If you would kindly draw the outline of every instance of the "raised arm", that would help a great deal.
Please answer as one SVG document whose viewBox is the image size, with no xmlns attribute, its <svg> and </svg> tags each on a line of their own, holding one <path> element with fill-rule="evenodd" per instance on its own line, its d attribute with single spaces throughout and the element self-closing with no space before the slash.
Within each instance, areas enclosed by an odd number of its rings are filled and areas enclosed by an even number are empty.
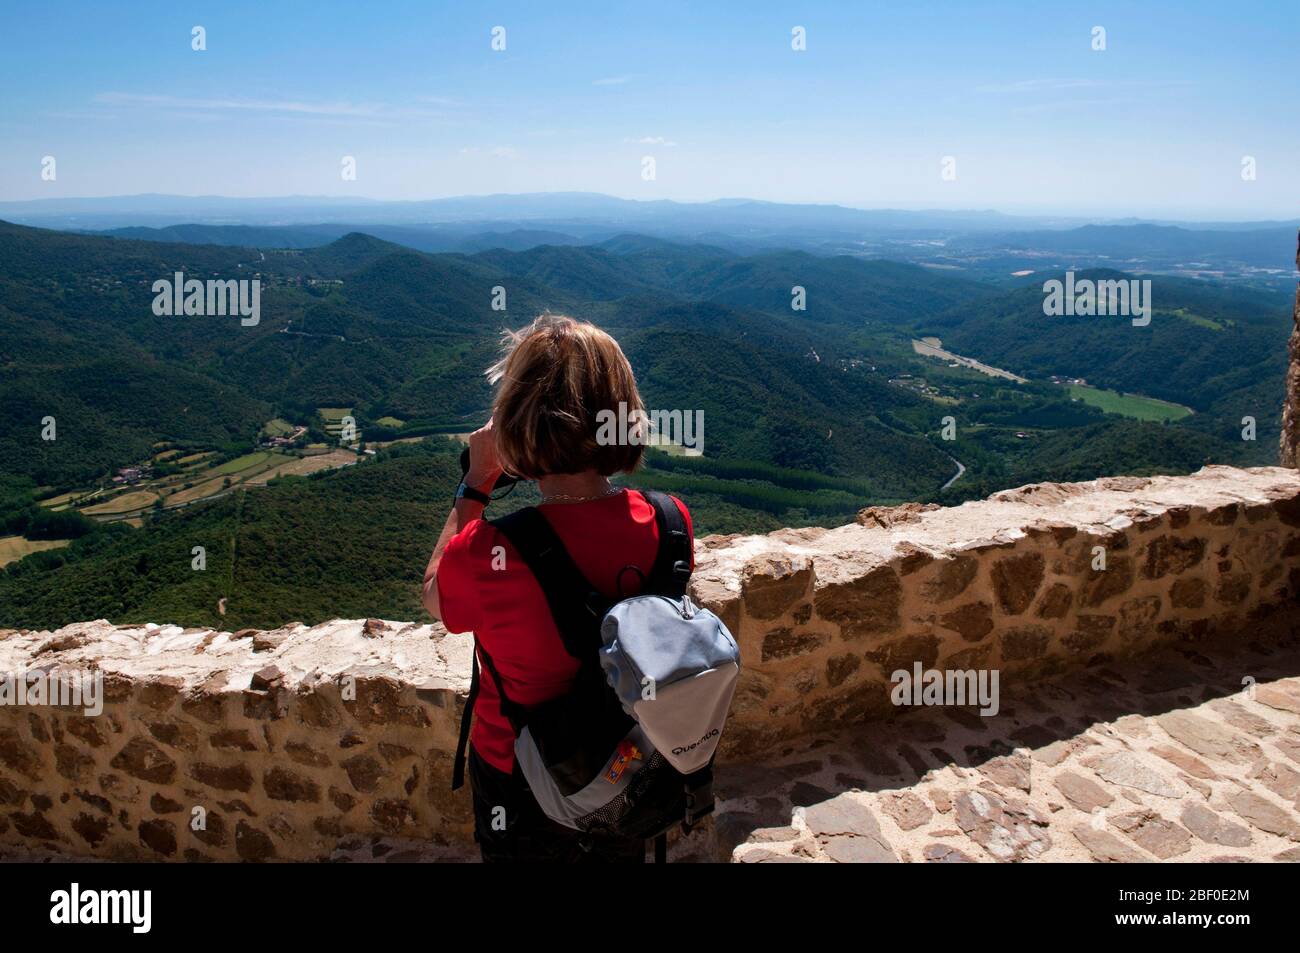
<svg viewBox="0 0 1300 953">
<path fill-rule="evenodd" d="M 441 619 L 441 609 L 437 587 L 438 568 L 449 541 L 471 522 L 482 517 L 485 504 L 467 497 L 458 496 L 436 543 L 424 575 L 422 590 L 422 603 L 435 619 Z M 470 465 L 463 482 L 466 486 L 484 494 L 489 494 L 502 470 L 497 458 L 492 423 L 490 419 L 488 424 L 471 434 L 469 439 Z"/>
</svg>

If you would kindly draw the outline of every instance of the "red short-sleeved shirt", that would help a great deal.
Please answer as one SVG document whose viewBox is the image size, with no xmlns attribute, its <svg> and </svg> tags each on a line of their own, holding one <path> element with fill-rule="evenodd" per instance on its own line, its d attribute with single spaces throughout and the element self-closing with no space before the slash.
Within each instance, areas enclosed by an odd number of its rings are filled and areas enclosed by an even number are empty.
<svg viewBox="0 0 1300 953">
<path fill-rule="evenodd" d="M 539 584 L 504 535 L 484 519 L 474 520 L 448 542 L 436 576 L 442 620 L 449 633 L 473 632 L 496 665 L 510 699 L 524 706 L 533 706 L 564 694 L 576 674 L 578 663 L 566 652 Z M 629 490 L 610 497 L 573 504 L 549 504 L 540 507 L 580 570 L 597 590 L 610 599 L 618 598 L 617 575 L 629 563 L 648 575 L 657 555 L 658 535 L 653 508 L 638 491 Z M 514 733 L 500 709 L 498 691 L 486 671 L 481 678 L 471 739 L 475 751 L 489 764 L 508 774 L 514 767 Z M 634 572 L 623 573 L 623 597 L 636 594 L 640 581 Z M 675 500 L 693 537 L 690 516 L 684 505 Z"/>
</svg>

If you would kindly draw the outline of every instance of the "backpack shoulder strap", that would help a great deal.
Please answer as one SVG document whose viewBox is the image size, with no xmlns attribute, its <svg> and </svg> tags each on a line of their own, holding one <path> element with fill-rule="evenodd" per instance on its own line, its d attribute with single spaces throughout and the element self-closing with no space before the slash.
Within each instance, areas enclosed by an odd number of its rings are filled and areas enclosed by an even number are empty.
<svg viewBox="0 0 1300 953">
<path fill-rule="evenodd" d="M 536 507 L 528 507 L 491 521 L 506 537 L 531 571 L 544 593 L 554 621 L 568 653 L 580 662 L 591 663 L 601 643 L 599 631 L 600 622 L 611 603 L 592 586 L 574 562 L 546 517 Z"/>
<path fill-rule="evenodd" d="M 499 708 L 509 722 L 517 738 L 527 723 L 527 709 L 512 701 L 507 695 L 500 675 L 492 659 L 475 636 L 473 640 L 473 651 L 470 689 L 462 712 L 458 733 L 458 741 L 454 759 L 451 789 L 456 790 L 462 786 L 465 772 L 466 752 L 469 740 L 472 719 L 479 694 L 481 679 L 479 662 L 480 656 L 489 671 L 497 691 Z"/>
<path fill-rule="evenodd" d="M 659 540 L 657 556 L 646 586 L 647 592 L 679 599 L 684 596 L 692 571 L 692 541 L 685 519 L 673 498 L 667 494 L 652 490 L 641 490 L 642 495 L 654 508 Z"/>
</svg>

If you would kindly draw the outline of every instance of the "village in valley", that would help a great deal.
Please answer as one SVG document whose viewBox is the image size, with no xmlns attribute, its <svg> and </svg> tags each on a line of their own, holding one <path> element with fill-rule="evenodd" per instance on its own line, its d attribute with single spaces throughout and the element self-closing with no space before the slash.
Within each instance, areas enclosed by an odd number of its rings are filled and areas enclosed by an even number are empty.
<svg viewBox="0 0 1300 953">
<path fill-rule="evenodd" d="M 122 522 L 140 528 L 152 514 L 175 510 L 221 497 L 237 489 L 262 488 L 278 478 L 299 477 L 351 465 L 376 452 L 375 447 L 363 444 L 355 424 L 347 425 L 352 408 L 318 408 L 318 421 L 296 424 L 278 417 L 267 422 L 252 441 L 237 449 L 224 452 L 213 448 L 189 447 L 169 440 L 156 443 L 151 458 L 117 468 L 92 485 L 55 493 L 37 502 L 52 512 L 74 512 L 98 522 Z M 71 539 L 27 539 L 21 536 L 0 536 L 0 568 L 33 552 L 69 545 Z"/>
</svg>

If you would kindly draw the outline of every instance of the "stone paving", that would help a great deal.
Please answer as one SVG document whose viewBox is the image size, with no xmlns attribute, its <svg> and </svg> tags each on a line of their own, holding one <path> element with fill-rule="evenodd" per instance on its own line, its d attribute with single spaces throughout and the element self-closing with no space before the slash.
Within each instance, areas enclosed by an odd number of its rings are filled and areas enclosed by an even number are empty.
<svg viewBox="0 0 1300 953">
<path fill-rule="evenodd" d="M 765 763 L 722 767 L 718 789 L 737 793 L 721 803 L 712 841 L 695 837 L 678 845 L 678 858 L 745 862 L 1011 862 L 1300 861 L 1300 640 L 1293 636 L 1281 644 L 1187 645 L 1132 660 L 1123 669 L 1102 665 L 1058 680 L 1036 683 L 1014 697 L 1004 689 L 1000 713 L 984 719 L 972 709 L 914 708 L 890 720 L 810 738 Z"/>
</svg>

